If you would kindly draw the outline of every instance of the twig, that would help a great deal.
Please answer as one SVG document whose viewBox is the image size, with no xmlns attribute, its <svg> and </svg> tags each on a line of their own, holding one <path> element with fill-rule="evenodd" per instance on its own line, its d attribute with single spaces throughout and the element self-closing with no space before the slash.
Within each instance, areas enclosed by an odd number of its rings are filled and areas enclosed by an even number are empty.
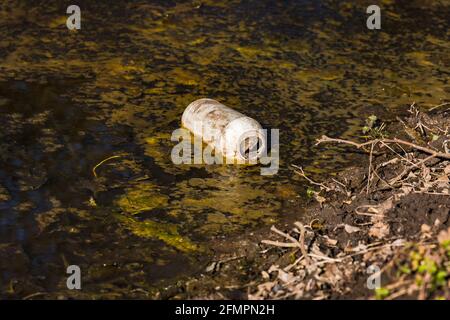
<svg viewBox="0 0 450 320">
<path fill-rule="evenodd" d="M 369 160 L 368 175 L 366 191 L 366 194 L 369 194 L 371 179 L 372 181 L 372 164 L 373 154 L 373 150 L 375 146 L 378 141 L 377 141 L 371 144 L 371 146 Z"/>
<path fill-rule="evenodd" d="M 347 193 L 347 186 L 343 183 L 339 181 L 334 178 L 332 178 L 333 181 L 338 184 L 342 186 L 344 189 L 343 191 Z"/>
<path fill-rule="evenodd" d="M 325 185 L 321 183 L 316 182 L 311 179 L 308 177 L 307 177 L 302 168 L 302 167 L 292 164 L 290 165 L 300 171 L 294 170 L 297 174 L 298 174 L 304 178 L 309 182 L 314 185 L 316 185 L 322 188 L 326 191 L 331 191 L 331 188 L 330 188 Z"/>
<path fill-rule="evenodd" d="M 103 160 L 93 167 L 92 172 L 95 178 L 97 178 L 96 169 L 106 162 L 112 159 L 118 158 L 124 156 L 122 155 L 114 155 L 116 156 L 112 156 L 107 158 Z"/>
<path fill-rule="evenodd" d="M 300 241 L 299 241 L 293 237 L 288 234 L 281 231 L 274 226 L 271 227 L 271 231 L 272 231 L 278 234 L 291 241 L 290 243 L 281 242 L 268 240 L 263 240 L 261 241 L 262 243 L 271 245 L 279 247 L 295 247 L 299 248 L 306 261 L 309 265 L 310 259 L 304 243 L 305 233 L 306 232 L 304 227 L 302 223 L 296 222 L 295 225 L 300 228 Z M 324 260 L 326 258 L 330 259 L 331 258 L 325 257 L 324 256 Z"/>
<path fill-rule="evenodd" d="M 296 243 L 286 243 L 277 241 L 265 240 L 261 240 L 261 244 L 262 243 L 278 247 L 294 248 L 299 247 Z"/>
<path fill-rule="evenodd" d="M 413 190 L 413 193 L 418 194 L 422 194 L 437 195 L 446 196 L 450 196 L 450 194 L 449 193 L 437 192 L 420 191 Z"/>
<path fill-rule="evenodd" d="M 335 138 L 331 138 L 325 135 L 318 139 L 316 145 L 326 142 L 333 142 L 347 144 L 352 145 L 359 149 L 365 146 L 375 143 L 375 142 L 394 143 L 405 145 L 436 157 L 450 160 L 450 153 L 445 153 L 436 151 L 432 149 L 425 147 L 406 141 L 397 138 L 389 139 L 387 138 L 370 140 L 370 141 L 362 143 L 357 143 L 353 141 L 342 139 Z"/>
<path fill-rule="evenodd" d="M 373 172 L 377 177 L 377 178 L 385 184 L 385 186 L 387 186 L 392 189 L 395 188 L 391 185 L 386 181 L 382 178 L 381 178 L 379 174 L 377 173 L 376 168 L 373 171 Z"/>
<path fill-rule="evenodd" d="M 299 244 L 298 240 L 294 238 L 288 234 L 281 231 L 274 226 L 272 226 L 271 228 L 271 232 L 272 231 L 284 237 L 294 243 Z"/>
<path fill-rule="evenodd" d="M 428 110 L 431 111 L 440 107 L 445 106 L 450 104 L 450 102 L 446 102 L 448 103 L 443 103 L 433 107 L 430 109 Z"/>
<path fill-rule="evenodd" d="M 353 257 L 359 255 L 364 254 L 371 251 L 387 248 L 392 247 L 401 247 L 405 246 L 405 244 L 387 243 L 389 244 L 379 245 L 381 246 L 376 246 L 359 251 L 355 252 L 356 253 L 349 254 L 341 258 L 342 259 L 348 258 L 349 257 Z"/>
<path fill-rule="evenodd" d="M 358 215 L 374 217 L 384 217 L 384 215 L 380 214 L 364 212 L 359 211 L 360 209 L 365 208 L 373 208 L 377 206 L 365 205 L 361 205 L 355 209 L 356 214 Z"/>
<path fill-rule="evenodd" d="M 310 263 L 310 258 L 309 260 L 308 254 L 306 250 L 304 242 L 305 234 L 305 228 L 302 223 L 298 222 L 293 223 L 298 227 L 300 228 L 300 249 L 302 253 L 305 257 L 306 262 L 309 263 Z"/>
<path fill-rule="evenodd" d="M 405 155 L 406 156 L 403 156 L 395 150 L 388 144 L 383 142 L 381 142 L 382 145 L 387 148 L 392 152 L 397 155 L 400 159 L 402 159 L 407 162 L 413 165 L 414 163 L 409 159 L 408 158 L 409 153 L 404 150 L 403 147 L 397 144 L 402 150 Z"/>
<path fill-rule="evenodd" d="M 400 290 L 395 292 L 389 296 L 384 299 L 386 300 L 393 300 L 408 293 L 408 289 L 410 288 L 404 288 Z"/>
<path fill-rule="evenodd" d="M 38 292 L 31 294 L 24 297 L 23 296 L 23 300 L 27 300 L 37 296 L 44 295 L 47 293 L 45 292 Z"/>
<path fill-rule="evenodd" d="M 358 143 L 353 141 L 343 139 L 335 138 L 331 138 L 325 135 L 321 135 L 323 136 L 315 141 L 317 141 L 315 145 L 317 146 L 318 145 L 325 142 L 334 142 L 352 145 L 359 149 L 365 146 L 372 144 L 373 142 L 372 140 L 367 142 L 362 143 Z"/>
<path fill-rule="evenodd" d="M 312 257 L 321 259 L 325 260 L 329 262 L 341 262 L 342 260 L 343 259 L 339 259 L 331 258 L 322 254 L 321 255 L 310 253 L 309 256 Z"/>
<path fill-rule="evenodd" d="M 405 176 L 415 167 L 419 168 L 419 166 L 432 159 L 436 157 L 433 155 L 431 155 L 424 159 L 423 159 L 416 164 L 413 163 L 412 165 L 406 168 L 397 176 L 391 179 L 388 184 L 391 185 L 395 183 L 401 179 Z"/>
</svg>

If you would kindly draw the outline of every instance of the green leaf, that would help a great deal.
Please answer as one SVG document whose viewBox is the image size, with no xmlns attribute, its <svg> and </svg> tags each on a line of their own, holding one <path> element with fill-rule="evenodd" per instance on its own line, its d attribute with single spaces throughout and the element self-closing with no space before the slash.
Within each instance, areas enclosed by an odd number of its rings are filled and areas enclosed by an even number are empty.
<svg viewBox="0 0 450 320">
<path fill-rule="evenodd" d="M 308 187 L 307 191 L 306 192 L 307 197 L 309 198 L 313 198 L 316 192 L 314 189 Z"/>
<path fill-rule="evenodd" d="M 438 271 L 436 275 L 436 284 L 439 286 L 445 286 L 446 282 L 447 275 L 448 275 L 446 271 L 442 270 L 440 271 Z"/>
<path fill-rule="evenodd" d="M 389 289 L 381 287 L 382 288 L 379 288 L 375 289 L 375 295 L 376 299 L 381 300 L 385 298 L 389 295 L 390 292 Z"/>
</svg>

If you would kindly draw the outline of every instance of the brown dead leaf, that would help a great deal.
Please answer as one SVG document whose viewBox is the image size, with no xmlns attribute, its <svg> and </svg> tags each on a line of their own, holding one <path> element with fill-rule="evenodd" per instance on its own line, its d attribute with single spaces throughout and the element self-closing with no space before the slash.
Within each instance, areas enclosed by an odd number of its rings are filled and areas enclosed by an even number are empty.
<svg viewBox="0 0 450 320">
<path fill-rule="evenodd" d="M 429 167 L 426 167 L 424 166 L 421 173 L 422 173 L 422 176 L 425 181 L 428 182 L 431 180 L 431 171 Z"/>
<path fill-rule="evenodd" d="M 347 233 L 351 234 L 352 233 L 359 232 L 361 229 L 358 227 L 353 226 L 346 224 L 344 225 L 344 229 Z"/>
<path fill-rule="evenodd" d="M 437 238 L 440 244 L 442 244 L 448 241 L 450 241 L 450 227 L 446 230 L 442 230 L 439 234 Z"/>
<path fill-rule="evenodd" d="M 327 245 L 331 246 L 335 246 L 336 245 L 338 241 L 335 239 L 333 239 L 325 235 L 325 236 L 322 237 L 325 239 Z"/>
<path fill-rule="evenodd" d="M 421 237 L 425 239 L 431 238 L 431 228 L 430 226 L 426 224 L 422 224 L 421 227 Z"/>
<path fill-rule="evenodd" d="M 321 197 L 317 191 L 315 194 L 314 192 L 314 197 L 316 200 L 316 202 L 317 200 L 322 208 L 323 203 L 326 201 L 326 200 L 327 199 L 322 196 Z"/>
<path fill-rule="evenodd" d="M 444 168 L 444 173 L 448 175 L 450 175 L 450 164 L 448 165 Z"/>
<path fill-rule="evenodd" d="M 369 232 L 369 236 L 375 237 L 376 238 L 381 239 L 385 237 L 389 234 L 389 225 L 381 221 L 379 221 L 374 224 L 374 225 L 370 227 Z"/>
<path fill-rule="evenodd" d="M 421 227 L 421 232 L 423 233 L 427 233 L 431 231 L 431 227 L 430 226 L 426 224 L 422 224 Z"/>
</svg>

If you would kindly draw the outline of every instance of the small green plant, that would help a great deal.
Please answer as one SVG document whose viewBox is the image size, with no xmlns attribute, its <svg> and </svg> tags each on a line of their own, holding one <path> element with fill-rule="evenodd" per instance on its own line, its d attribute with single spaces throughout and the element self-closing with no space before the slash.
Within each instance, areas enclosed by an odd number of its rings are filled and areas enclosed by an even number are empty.
<svg viewBox="0 0 450 320">
<path fill-rule="evenodd" d="M 422 260 L 420 265 L 417 269 L 418 272 L 424 274 L 422 273 L 427 273 L 431 275 L 434 275 L 437 271 L 438 270 L 437 267 L 436 262 L 431 260 L 431 259 L 426 258 Z"/>
<path fill-rule="evenodd" d="M 306 191 L 306 194 L 308 198 L 314 198 L 314 196 L 316 193 L 317 192 L 313 189 L 309 187 L 308 187 Z"/>
<path fill-rule="evenodd" d="M 436 273 L 435 280 L 436 286 L 442 286 L 442 287 L 446 285 L 446 280 L 448 276 L 448 274 L 445 270 L 441 270 Z"/>
<path fill-rule="evenodd" d="M 409 275 L 410 273 L 411 275 L 412 271 L 407 265 L 404 265 L 399 268 L 400 273 Z"/>
<path fill-rule="evenodd" d="M 362 129 L 362 131 L 364 135 L 364 137 L 371 139 L 381 139 L 387 137 L 387 132 L 385 131 L 386 127 L 386 123 L 380 121 L 375 115 L 370 115 L 365 121 L 365 125 Z"/>
<path fill-rule="evenodd" d="M 375 289 L 375 296 L 377 300 L 381 300 L 385 298 L 390 295 L 390 290 L 386 288 L 382 287 Z"/>
<path fill-rule="evenodd" d="M 396 269 L 397 281 L 375 291 L 375 298 L 380 299 L 384 299 L 407 294 L 411 296 L 417 296 L 426 299 L 450 299 L 448 288 L 450 288 L 450 227 L 446 230 L 442 230 L 437 236 L 437 242 L 431 244 L 422 242 L 408 244 L 398 256 L 395 263 Z"/>
<path fill-rule="evenodd" d="M 450 258 L 450 240 L 445 240 L 440 243 L 440 244 L 443 250 L 446 251 L 447 256 Z"/>
</svg>

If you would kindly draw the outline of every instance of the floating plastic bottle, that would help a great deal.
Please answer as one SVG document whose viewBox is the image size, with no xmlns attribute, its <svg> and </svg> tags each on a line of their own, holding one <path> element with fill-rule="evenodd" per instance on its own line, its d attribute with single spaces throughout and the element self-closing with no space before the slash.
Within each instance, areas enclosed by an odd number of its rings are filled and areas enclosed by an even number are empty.
<svg viewBox="0 0 450 320">
<path fill-rule="evenodd" d="M 196 136 L 201 138 L 207 144 L 213 148 L 216 152 L 220 152 L 227 160 L 228 164 L 230 160 L 234 163 L 237 159 L 237 163 L 256 164 L 259 157 L 265 152 L 266 146 L 266 135 L 260 124 L 255 120 L 212 99 L 199 99 L 189 104 L 182 116 L 182 125 L 189 130 Z"/>
</svg>

